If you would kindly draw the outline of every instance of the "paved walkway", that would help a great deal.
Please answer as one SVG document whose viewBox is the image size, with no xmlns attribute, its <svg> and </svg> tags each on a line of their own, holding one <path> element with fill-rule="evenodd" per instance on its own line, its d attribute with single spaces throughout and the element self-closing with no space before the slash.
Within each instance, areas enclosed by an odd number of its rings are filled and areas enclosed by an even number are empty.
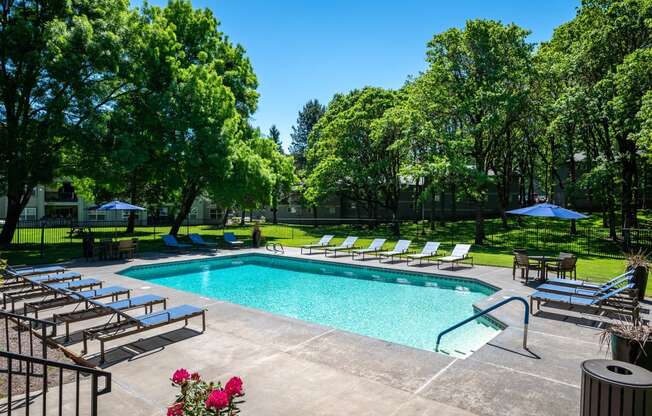
<svg viewBox="0 0 652 416">
<path fill-rule="evenodd" d="M 124 262 L 99 263 L 75 262 L 70 267 L 88 276 L 133 289 L 134 294 L 155 293 L 168 297 L 170 305 L 191 304 L 207 308 L 207 332 L 198 335 L 199 321 L 186 328 L 169 328 L 143 333 L 132 339 L 127 338 L 108 344 L 107 363 L 102 366 L 113 373 L 113 393 L 100 398 L 101 414 L 161 415 L 176 393 L 168 380 L 172 372 L 181 367 L 200 372 L 203 377 L 223 381 L 234 374 L 242 377 L 246 387 L 246 402 L 242 407 L 244 415 L 464 415 L 575 415 L 579 413 L 580 363 L 585 359 L 606 357 L 600 349 L 595 317 L 546 308 L 530 322 L 528 350 L 521 349 L 523 305 L 515 303 L 495 311 L 492 316 L 508 325 L 497 337 L 466 359 L 457 359 L 443 354 L 415 349 L 315 324 L 275 315 L 118 275 L 119 271 L 134 265 L 194 259 L 203 255 L 161 255 Z M 511 278 L 511 269 L 481 266 L 439 270 L 434 266 L 409 268 L 403 263 L 385 267 L 445 275 L 472 277 L 502 288 L 499 292 L 483 301 L 480 308 L 512 295 L 526 296 L 534 290 Z M 72 342 L 66 347 L 79 354 L 82 344 Z M 249 250 L 222 252 L 216 256 L 240 254 Z M 91 350 L 87 358 L 97 363 L 96 350 Z M 328 261 L 350 263 L 351 259 L 342 257 Z M 288 249 L 285 256 L 298 256 L 297 250 Z M 302 257 L 324 260 L 323 254 Z M 377 260 L 367 260 L 365 265 L 378 266 Z"/>
</svg>

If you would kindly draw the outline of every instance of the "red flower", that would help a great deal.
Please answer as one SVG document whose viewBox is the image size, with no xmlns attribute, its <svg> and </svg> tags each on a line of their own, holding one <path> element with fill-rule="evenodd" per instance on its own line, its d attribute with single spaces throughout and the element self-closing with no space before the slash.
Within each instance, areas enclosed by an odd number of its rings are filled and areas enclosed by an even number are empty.
<svg viewBox="0 0 652 416">
<path fill-rule="evenodd" d="M 175 384 L 179 385 L 190 379 L 191 376 L 189 372 L 185 369 L 182 368 L 175 371 L 172 376 L 172 382 Z"/>
<path fill-rule="evenodd" d="M 175 403 L 168 408 L 167 412 L 167 416 L 183 416 L 183 411 L 184 403 L 182 402 L 178 402 L 180 403 Z"/>
<path fill-rule="evenodd" d="M 238 377 L 232 377 L 226 384 L 224 389 L 229 398 L 241 395 L 243 391 L 243 384 L 242 380 Z"/>
<path fill-rule="evenodd" d="M 225 391 L 221 390 L 213 390 L 208 397 L 205 403 L 206 408 L 213 408 L 217 410 L 227 407 L 229 403 L 229 397 Z"/>
<path fill-rule="evenodd" d="M 191 379 L 194 381 L 199 381 L 200 379 L 200 374 L 198 372 L 194 372 L 193 374 L 192 372 Z"/>
</svg>

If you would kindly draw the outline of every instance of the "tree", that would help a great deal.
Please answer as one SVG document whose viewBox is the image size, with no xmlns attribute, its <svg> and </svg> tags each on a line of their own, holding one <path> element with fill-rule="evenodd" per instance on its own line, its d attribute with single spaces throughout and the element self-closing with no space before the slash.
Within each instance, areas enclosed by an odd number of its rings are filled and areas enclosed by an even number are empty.
<svg viewBox="0 0 652 416">
<path fill-rule="evenodd" d="M 294 156 L 295 165 L 299 171 L 306 169 L 306 155 L 309 144 L 307 139 L 314 127 L 326 110 L 325 107 L 320 104 L 318 100 L 314 99 L 307 102 L 299 112 L 296 125 L 292 127 L 291 139 L 292 139 L 289 149 L 289 153 Z"/>
<path fill-rule="evenodd" d="M 358 202 L 366 207 L 369 218 L 377 218 L 379 208 L 385 208 L 391 212 L 396 234 L 398 230 L 398 194 L 401 188 L 399 173 L 400 165 L 400 148 L 393 145 L 400 138 L 395 124 L 400 114 L 387 113 L 387 117 L 383 119 L 387 111 L 399 103 L 399 96 L 398 92 L 377 88 L 367 87 L 361 90 L 355 90 L 345 95 L 336 95 L 329 105 L 328 109 L 315 126 L 309 137 L 310 147 L 308 154 L 308 165 L 312 167 L 306 182 L 305 196 L 313 205 L 328 196 L 339 195 Z"/>
<path fill-rule="evenodd" d="M 268 137 L 270 139 L 276 144 L 277 148 L 280 153 L 284 153 L 283 152 L 282 144 L 280 136 L 280 132 L 276 126 L 272 125 L 269 130 Z"/>
<path fill-rule="evenodd" d="M 128 0 L 76 0 L 68 2 L 49 2 L 44 5 L 39 1 L 2 1 L 0 17 L 0 155 L 0 182 L 8 200 L 6 220 L 0 235 L 0 245 L 9 245 L 13 237 L 20 214 L 30 198 L 34 187 L 39 184 L 52 182 L 70 145 L 84 139 L 86 130 L 93 129 L 97 119 L 104 116 L 117 98 L 130 93 L 130 87 L 122 77 L 130 68 L 125 50 L 133 33 L 132 18 Z"/>
<path fill-rule="evenodd" d="M 428 44 L 427 59 L 431 67 L 420 76 L 409 89 L 413 101 L 425 115 L 436 134 L 433 138 L 440 141 L 439 149 L 442 153 L 431 155 L 435 174 L 440 178 L 444 175 L 454 176 L 463 187 L 460 191 L 476 205 L 475 242 L 480 245 L 484 239 L 484 209 L 490 184 L 498 173 L 505 181 L 502 188 L 508 190 L 511 170 L 500 166 L 499 162 L 510 159 L 509 151 L 514 144 L 517 125 L 524 117 L 527 103 L 532 47 L 525 39 L 529 32 L 515 25 L 503 25 L 499 22 L 486 20 L 473 20 L 467 22 L 464 29 L 451 29 L 435 36 Z"/>
</svg>

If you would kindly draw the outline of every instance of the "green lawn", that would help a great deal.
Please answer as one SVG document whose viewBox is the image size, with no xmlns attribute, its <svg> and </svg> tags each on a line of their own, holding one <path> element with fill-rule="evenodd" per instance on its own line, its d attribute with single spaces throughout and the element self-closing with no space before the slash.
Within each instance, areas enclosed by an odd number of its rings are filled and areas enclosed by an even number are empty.
<svg viewBox="0 0 652 416">
<path fill-rule="evenodd" d="M 507 267 L 512 265 L 511 247 L 529 247 L 531 252 L 538 254 L 558 254 L 552 249 L 560 243 L 559 238 L 565 238 L 568 244 L 581 244 L 567 235 L 568 223 L 547 223 L 548 229 L 554 231 L 554 235 L 538 235 L 533 243 L 531 235 L 525 235 L 522 229 L 513 228 L 500 232 L 498 220 L 489 220 L 487 226 L 491 228 L 492 242 L 505 248 L 498 248 L 491 245 L 479 246 L 474 244 L 472 252 L 476 264 Z M 324 234 L 336 234 L 335 244 L 342 241 L 347 234 L 360 236 L 358 245 L 365 246 L 375 237 L 384 237 L 388 239 L 385 248 L 391 247 L 397 239 L 386 226 L 380 226 L 374 229 L 362 226 L 347 225 L 331 226 L 272 225 L 261 226 L 264 238 L 270 242 L 279 242 L 286 246 L 297 247 L 314 241 Z M 9 251 L 2 254 L 13 264 L 28 264 L 58 262 L 81 256 L 81 241 L 78 237 L 70 239 L 67 235 L 68 228 L 46 230 L 45 242 L 55 242 L 47 245 L 42 258 L 38 249 Z M 415 250 L 428 240 L 442 241 L 441 250 L 449 252 L 455 243 L 473 242 L 473 221 L 460 221 L 431 229 L 422 224 L 404 223 L 401 230 L 401 238 L 413 239 Z M 579 253 L 578 278 L 598 281 L 605 281 L 623 272 L 626 261 L 621 259 L 596 256 L 589 256 Z M 152 227 L 139 227 L 133 236 L 140 239 L 140 251 L 153 251 L 164 250 L 159 236 L 168 232 L 168 228 L 157 228 L 156 233 Z M 202 234 L 208 240 L 222 241 L 223 230 L 213 226 L 193 226 L 181 228 L 182 240 L 187 232 Z M 112 228 L 94 230 L 95 238 L 132 238 L 119 230 Z M 250 239 L 252 229 L 251 224 L 243 227 L 236 226 L 227 228 L 243 239 Z M 32 233 L 22 233 L 21 242 L 40 243 L 40 229 Z M 648 295 L 652 295 L 652 286 L 648 291 Z"/>
</svg>

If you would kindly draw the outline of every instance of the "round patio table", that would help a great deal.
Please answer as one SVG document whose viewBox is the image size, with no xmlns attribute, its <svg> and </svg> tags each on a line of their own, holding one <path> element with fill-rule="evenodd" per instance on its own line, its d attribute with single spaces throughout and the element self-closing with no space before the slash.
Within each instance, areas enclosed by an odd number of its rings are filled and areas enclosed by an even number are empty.
<svg viewBox="0 0 652 416">
<path fill-rule="evenodd" d="M 542 276 L 541 280 L 547 280 L 547 264 L 552 263 L 560 263 L 563 259 L 559 257 L 552 256 L 548 256 L 542 255 L 544 256 L 528 256 L 528 258 L 537 261 L 541 270 L 541 276 Z"/>
</svg>

